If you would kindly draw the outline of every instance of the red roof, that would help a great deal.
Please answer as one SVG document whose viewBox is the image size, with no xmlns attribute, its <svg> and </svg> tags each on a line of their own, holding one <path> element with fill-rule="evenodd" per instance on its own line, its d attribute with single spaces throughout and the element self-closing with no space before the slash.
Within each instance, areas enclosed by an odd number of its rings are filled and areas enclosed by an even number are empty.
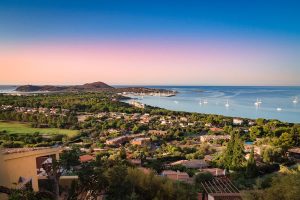
<svg viewBox="0 0 300 200">
<path fill-rule="evenodd" d="M 81 162 L 88 162 L 94 160 L 94 157 L 90 155 L 82 155 L 82 157 L 81 155 L 79 159 L 80 161 Z"/>
</svg>

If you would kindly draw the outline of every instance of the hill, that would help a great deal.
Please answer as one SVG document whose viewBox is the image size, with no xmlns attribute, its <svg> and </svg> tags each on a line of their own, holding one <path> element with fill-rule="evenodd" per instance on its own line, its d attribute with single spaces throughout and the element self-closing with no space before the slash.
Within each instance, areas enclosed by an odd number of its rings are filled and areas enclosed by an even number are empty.
<svg viewBox="0 0 300 200">
<path fill-rule="evenodd" d="M 60 86 L 46 85 L 42 86 L 32 85 L 23 85 L 16 88 L 16 91 L 23 92 L 44 92 L 48 91 L 52 92 L 59 91 L 95 91 L 112 89 L 114 88 L 110 86 L 105 83 L 101 82 L 96 82 L 92 83 L 87 83 L 83 85 L 65 86 Z"/>
</svg>

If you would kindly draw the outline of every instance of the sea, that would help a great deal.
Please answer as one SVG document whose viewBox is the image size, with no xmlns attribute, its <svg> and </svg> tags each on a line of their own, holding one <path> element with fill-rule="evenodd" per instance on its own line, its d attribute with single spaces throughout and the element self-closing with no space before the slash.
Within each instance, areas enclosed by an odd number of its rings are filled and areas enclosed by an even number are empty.
<svg viewBox="0 0 300 200">
<path fill-rule="evenodd" d="M 178 92 L 176 96 L 169 97 L 149 96 L 135 96 L 136 101 L 149 105 L 168 109 L 178 111 L 184 111 L 211 114 L 217 114 L 226 116 L 247 118 L 254 119 L 260 118 L 271 119 L 277 119 L 284 122 L 296 123 L 300 123 L 300 87 L 272 86 L 264 87 L 266 86 L 144 86 L 146 87 L 157 88 L 161 89 L 174 90 Z"/>
<path fill-rule="evenodd" d="M 254 119 L 260 118 L 271 119 L 277 119 L 284 122 L 296 123 L 300 123 L 300 87 L 274 86 L 147 86 L 143 85 L 143 87 L 172 90 L 179 92 L 174 96 L 170 97 L 154 96 L 133 96 L 137 101 L 149 105 L 177 111 L 182 111 L 221 115 L 235 117 L 240 117 Z M 0 86 L 0 93 L 13 93 L 17 86 Z M 114 86 L 117 87 L 126 87 L 124 86 Z"/>
</svg>

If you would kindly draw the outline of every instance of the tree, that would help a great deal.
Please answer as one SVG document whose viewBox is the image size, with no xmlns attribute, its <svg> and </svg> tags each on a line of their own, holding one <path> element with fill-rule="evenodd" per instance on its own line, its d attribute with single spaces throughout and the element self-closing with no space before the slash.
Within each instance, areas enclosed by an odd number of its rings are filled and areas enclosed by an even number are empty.
<svg viewBox="0 0 300 200">
<path fill-rule="evenodd" d="M 72 148 L 74 149 L 68 151 L 64 150 L 60 155 L 60 163 L 61 167 L 62 167 L 67 170 L 70 170 L 72 166 L 76 166 L 80 164 L 79 158 L 80 152 L 80 150 L 76 148 Z"/>
<path fill-rule="evenodd" d="M 299 169 L 295 170 L 289 170 L 289 172 L 284 174 L 280 174 L 277 176 L 272 177 L 271 186 L 265 189 L 261 190 L 257 190 L 251 191 L 246 193 L 245 198 L 245 199 L 252 200 L 271 200 L 275 199 L 286 200 L 297 200 L 299 199 L 300 189 L 300 173 Z"/>
<path fill-rule="evenodd" d="M 286 132 L 284 132 L 279 138 L 279 146 L 281 146 L 285 151 L 289 148 L 294 145 L 293 135 L 290 134 Z"/>
<path fill-rule="evenodd" d="M 257 169 L 256 162 L 254 156 L 254 147 L 252 147 L 251 150 L 249 158 L 247 161 L 246 170 L 246 175 L 249 177 L 255 177 L 257 174 Z"/>
<path fill-rule="evenodd" d="M 252 126 L 250 129 L 250 136 L 251 140 L 255 140 L 257 137 L 261 137 L 263 134 L 263 128 L 260 126 Z"/>
<path fill-rule="evenodd" d="M 227 144 L 227 146 L 225 152 L 223 153 L 223 157 L 220 164 L 226 168 L 226 169 L 237 170 L 241 169 L 243 167 L 245 159 L 244 156 L 244 148 L 243 141 L 240 137 L 240 136 L 239 132 L 236 133 L 232 132 L 231 134 L 231 138 Z"/>
<path fill-rule="evenodd" d="M 211 173 L 205 172 L 201 172 L 203 173 L 199 173 L 195 176 L 194 181 L 196 188 L 202 188 L 202 187 L 201 183 L 207 181 L 209 181 L 213 179 L 213 175 Z"/>
<path fill-rule="evenodd" d="M 52 164 L 50 165 L 44 165 L 43 168 L 45 169 L 47 176 L 48 179 L 53 180 L 54 188 L 54 193 L 56 197 L 56 199 L 59 199 L 59 180 L 63 172 L 64 172 L 71 169 L 74 165 L 75 166 L 79 164 L 79 154 L 77 149 L 73 149 L 69 151 L 63 151 L 60 156 L 61 156 L 60 160 L 52 159 Z"/>
<path fill-rule="evenodd" d="M 119 152 L 119 155 L 121 159 L 125 160 L 127 156 L 126 153 L 126 149 L 122 146 Z"/>
</svg>

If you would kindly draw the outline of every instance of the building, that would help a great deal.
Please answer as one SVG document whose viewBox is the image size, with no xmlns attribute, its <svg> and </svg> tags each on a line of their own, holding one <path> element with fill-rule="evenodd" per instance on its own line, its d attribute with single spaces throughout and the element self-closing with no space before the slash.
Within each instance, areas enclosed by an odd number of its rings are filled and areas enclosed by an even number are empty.
<svg viewBox="0 0 300 200">
<path fill-rule="evenodd" d="M 133 141 L 132 139 L 130 143 L 133 145 L 143 146 L 148 145 L 151 141 L 152 140 L 148 137 L 146 138 L 134 138 Z"/>
<path fill-rule="evenodd" d="M 139 134 L 135 134 L 125 135 L 110 139 L 106 140 L 106 144 L 109 145 L 120 145 L 126 142 L 128 142 L 133 139 L 136 138 L 141 138 L 145 136 L 145 134 L 141 133 Z"/>
<path fill-rule="evenodd" d="M 222 140 L 226 141 L 230 140 L 230 135 L 204 135 L 200 136 L 200 141 L 203 142 L 211 142 L 209 143 L 216 141 L 220 141 Z"/>
<path fill-rule="evenodd" d="M 38 148 L 20 148 L 2 149 L 2 156 L 1 167 L 0 171 L 5 171 L 6 177 L 2 179 L 1 184 L 6 187 L 10 188 L 15 187 L 14 183 L 19 183 L 20 178 L 24 180 L 26 179 L 31 184 L 34 191 L 39 191 L 39 178 L 41 165 L 50 158 L 53 159 L 58 159 L 59 157 L 60 148 L 55 148 L 42 147 Z M 22 187 L 21 185 L 18 187 Z"/>
<path fill-rule="evenodd" d="M 130 104 L 138 108 L 140 108 L 144 109 L 145 107 L 145 105 L 139 102 L 135 101 L 131 101 Z"/>
<path fill-rule="evenodd" d="M 161 174 L 161 175 L 171 179 L 173 180 L 186 182 L 190 182 L 191 180 L 189 176 L 186 172 L 182 172 L 169 170 L 164 170 Z"/>
<path fill-rule="evenodd" d="M 218 176 L 222 176 L 226 175 L 226 171 L 225 169 L 217 168 L 204 168 L 199 170 L 201 171 L 199 172 L 206 172 L 211 174 L 216 177 Z"/>
<path fill-rule="evenodd" d="M 109 145 L 119 145 L 123 143 L 128 141 L 128 137 L 126 136 L 122 136 L 118 137 L 106 140 L 106 144 Z"/>
<path fill-rule="evenodd" d="M 243 120 L 242 119 L 234 118 L 233 120 L 233 124 L 236 125 L 242 125 L 243 124 Z"/>
<path fill-rule="evenodd" d="M 204 168 L 206 168 L 210 165 L 207 162 L 201 159 L 195 159 L 193 160 L 181 160 L 171 163 L 170 165 L 174 166 L 175 165 L 182 165 L 186 167 L 187 168 L 199 169 Z"/>
<path fill-rule="evenodd" d="M 159 130 L 149 130 L 148 134 L 149 133 L 151 135 L 163 136 L 167 134 L 167 131 Z"/>
<path fill-rule="evenodd" d="M 293 157 L 295 159 L 300 159 L 300 148 L 299 147 L 295 147 L 288 150 L 288 155 L 289 157 Z"/>
<path fill-rule="evenodd" d="M 82 155 L 79 157 L 79 161 L 82 163 L 89 162 L 95 160 L 95 157 L 94 157 L 90 155 L 86 154 L 87 155 Z"/>
<path fill-rule="evenodd" d="M 210 130 L 210 131 L 215 132 L 223 132 L 223 129 L 215 127 L 211 127 Z"/>
<path fill-rule="evenodd" d="M 45 170 L 46 166 L 52 165 L 53 161 L 59 159 L 59 154 L 62 149 L 57 147 L 41 147 L 37 148 L 12 148 L 2 149 L 0 153 L 0 185 L 9 188 L 15 188 L 19 189 L 28 188 L 32 188 L 35 192 L 39 191 L 48 190 L 50 183 Z M 63 188 L 70 188 L 72 181 L 77 180 L 79 176 L 69 176 L 61 175 L 59 181 L 59 185 Z M 0 195 L 0 199 L 7 199 L 7 196 Z"/>
</svg>

